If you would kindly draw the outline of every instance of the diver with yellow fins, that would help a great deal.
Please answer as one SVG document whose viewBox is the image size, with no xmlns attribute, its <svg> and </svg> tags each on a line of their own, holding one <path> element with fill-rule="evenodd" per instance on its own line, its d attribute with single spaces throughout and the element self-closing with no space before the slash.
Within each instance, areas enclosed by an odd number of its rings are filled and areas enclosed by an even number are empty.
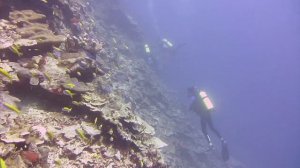
<svg viewBox="0 0 300 168">
<path fill-rule="evenodd" d="M 208 134 L 207 130 L 207 126 L 209 126 L 209 127 L 214 134 L 220 139 L 222 148 L 222 156 L 225 161 L 229 160 L 229 152 L 227 147 L 227 143 L 216 128 L 214 126 L 212 120 L 211 114 L 214 110 L 214 106 L 210 99 L 205 91 L 200 90 L 195 87 L 192 87 L 188 88 L 188 96 L 193 98 L 193 101 L 188 110 L 193 111 L 199 114 L 201 118 L 201 126 L 202 132 L 204 135 L 209 144 L 209 150 L 213 149 L 213 145 L 210 137 Z"/>
</svg>

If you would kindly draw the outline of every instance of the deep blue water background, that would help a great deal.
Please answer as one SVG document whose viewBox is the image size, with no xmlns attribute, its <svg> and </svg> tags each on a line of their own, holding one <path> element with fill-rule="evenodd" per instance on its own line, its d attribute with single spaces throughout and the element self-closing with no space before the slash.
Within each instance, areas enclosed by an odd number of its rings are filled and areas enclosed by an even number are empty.
<svg viewBox="0 0 300 168">
<path fill-rule="evenodd" d="M 186 101 L 186 88 L 192 85 L 197 85 L 205 89 L 213 100 L 217 110 L 214 117 L 217 126 L 229 143 L 232 155 L 246 164 L 248 168 L 300 168 L 300 54 L 300 0 L 233 0 L 229 1 L 213 0 L 122 0 L 123 4 L 131 15 L 137 20 L 150 44 L 158 43 L 159 38 L 166 37 L 176 44 L 186 43 L 185 47 L 173 57 L 167 59 L 164 63 L 161 76 L 168 85 L 182 95 L 182 101 Z"/>
</svg>

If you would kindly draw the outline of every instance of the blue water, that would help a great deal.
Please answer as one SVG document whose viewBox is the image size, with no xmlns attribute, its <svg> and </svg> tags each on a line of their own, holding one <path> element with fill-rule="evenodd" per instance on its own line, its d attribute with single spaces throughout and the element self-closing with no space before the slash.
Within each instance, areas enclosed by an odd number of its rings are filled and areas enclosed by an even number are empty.
<svg viewBox="0 0 300 168">
<path fill-rule="evenodd" d="M 192 85 L 196 85 L 206 90 L 214 101 L 217 111 L 214 118 L 216 124 L 228 142 L 233 156 L 246 164 L 248 168 L 300 168 L 300 54 L 300 0 L 234 0 L 230 1 L 214 0 L 179 0 L 175 1 L 165 0 L 124 0 L 123 2 L 131 15 L 138 21 L 150 43 L 158 43 L 160 38 L 167 37 L 175 44 L 187 43 L 175 56 L 164 59 L 164 67 L 161 71 L 161 76 L 166 83 L 184 97 L 186 88 Z"/>
</svg>

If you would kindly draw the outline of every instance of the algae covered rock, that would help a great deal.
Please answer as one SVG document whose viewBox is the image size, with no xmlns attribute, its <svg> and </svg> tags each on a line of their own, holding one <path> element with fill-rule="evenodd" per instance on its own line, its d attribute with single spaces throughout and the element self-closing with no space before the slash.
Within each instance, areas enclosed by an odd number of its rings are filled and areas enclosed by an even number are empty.
<svg viewBox="0 0 300 168">
<path fill-rule="evenodd" d="M 58 45 L 66 40 L 65 36 L 60 35 L 56 35 L 49 29 L 48 25 L 43 23 L 45 21 L 46 17 L 45 15 L 37 13 L 31 10 L 25 10 L 17 11 L 18 10 L 10 12 L 10 17 L 9 17 L 12 22 L 18 25 L 18 27 L 15 31 L 23 38 L 29 40 L 31 40 L 31 43 L 36 43 L 36 45 L 40 46 L 40 45 L 49 47 L 52 45 Z"/>
<path fill-rule="evenodd" d="M 33 51 L 42 50 L 48 50 L 54 45 L 59 45 L 65 41 L 65 36 L 55 34 L 49 27 L 46 23 L 45 25 L 46 16 L 42 14 L 37 13 L 31 10 L 17 10 L 10 12 L 10 18 L 11 23 L 5 20 L 0 20 L 0 51 L 4 52 L 4 56 L 5 56 L 11 59 L 11 56 L 8 57 L 9 53 L 13 53 L 14 55 L 21 56 L 25 53 L 28 54 Z"/>
<path fill-rule="evenodd" d="M 0 157 L 2 157 L 2 158 L 7 156 L 11 151 L 14 151 L 12 150 L 16 147 L 15 146 L 14 144 L 6 144 L 2 142 L 0 142 Z"/>
<path fill-rule="evenodd" d="M 15 33 L 16 26 L 10 23 L 9 21 L 1 19 L 0 22 L 0 51 L 4 49 L 6 49 L 13 45 L 15 39 L 20 38 L 20 36 L 19 35 Z"/>
<path fill-rule="evenodd" d="M 76 137 L 77 135 L 76 130 L 80 128 L 80 126 L 78 125 L 71 125 L 73 126 L 64 127 L 62 131 L 63 134 L 65 138 L 70 139 L 70 140 Z"/>
<path fill-rule="evenodd" d="M 144 144 L 149 146 L 153 146 L 153 147 L 158 149 L 161 148 L 168 146 L 168 144 L 167 144 L 160 139 L 156 137 L 152 137 L 152 138 L 142 143 L 144 143 Z"/>
<path fill-rule="evenodd" d="M 61 59 L 62 59 L 61 64 L 65 65 L 68 69 L 68 71 L 71 77 L 75 77 L 81 81 L 90 82 L 98 75 L 104 75 L 104 73 L 94 60 L 88 58 L 86 54 L 83 52 L 79 52 L 81 53 L 63 53 Z"/>
<path fill-rule="evenodd" d="M 81 125 L 82 129 L 89 135 L 92 136 L 96 136 L 101 134 L 101 131 L 98 129 L 94 127 L 96 126 L 94 126 L 89 123 L 83 122 Z"/>
<path fill-rule="evenodd" d="M 24 39 L 19 39 L 17 40 L 16 40 L 14 44 L 18 46 L 23 46 L 28 47 L 33 46 L 37 44 L 37 41 L 36 40 Z"/>
<path fill-rule="evenodd" d="M 26 139 L 22 138 L 19 137 L 19 134 L 6 134 L 4 138 L 3 136 L 0 140 L 8 144 L 14 144 L 21 143 L 26 141 Z"/>
<path fill-rule="evenodd" d="M 80 81 L 79 82 L 77 78 L 69 78 L 68 80 L 62 81 L 62 87 L 69 90 L 79 93 L 82 93 L 90 91 L 94 90 L 85 83 Z"/>
<path fill-rule="evenodd" d="M 10 12 L 9 19 L 16 23 L 20 22 L 24 22 L 28 24 L 32 23 L 33 22 L 38 22 L 45 21 L 46 16 L 42 14 L 37 13 L 32 10 L 24 10 L 20 11 L 14 10 L 16 11 Z"/>
<path fill-rule="evenodd" d="M 97 111 L 101 112 L 100 114 L 104 113 L 99 110 L 106 105 L 107 103 L 108 105 L 108 100 L 104 97 L 101 96 L 94 92 L 88 92 L 82 95 L 82 97 L 83 101 L 82 99 L 82 104 L 83 104 L 88 107 L 91 111 Z"/>
<path fill-rule="evenodd" d="M 8 158 L 6 161 L 7 167 L 12 168 L 26 168 L 28 167 L 20 155 L 18 155 L 14 158 Z"/>
</svg>

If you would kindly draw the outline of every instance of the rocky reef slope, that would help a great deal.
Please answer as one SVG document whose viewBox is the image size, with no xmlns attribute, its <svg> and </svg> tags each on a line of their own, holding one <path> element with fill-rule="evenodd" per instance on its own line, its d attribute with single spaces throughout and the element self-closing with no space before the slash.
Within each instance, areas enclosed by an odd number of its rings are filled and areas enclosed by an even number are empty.
<svg viewBox="0 0 300 168">
<path fill-rule="evenodd" d="M 0 136 L 0 158 L 9 168 L 46 167 L 158 167 L 234 167 L 222 162 L 215 152 L 205 152 L 205 141 L 197 129 L 186 123 L 186 119 L 167 93 L 167 91 L 144 61 L 142 52 L 143 38 L 136 23 L 120 9 L 117 1 L 105 0 L 98 1 L 72 0 L 12 0 L 8 1 L 0 0 Z M 193 139 L 200 139 L 196 143 Z"/>
</svg>

